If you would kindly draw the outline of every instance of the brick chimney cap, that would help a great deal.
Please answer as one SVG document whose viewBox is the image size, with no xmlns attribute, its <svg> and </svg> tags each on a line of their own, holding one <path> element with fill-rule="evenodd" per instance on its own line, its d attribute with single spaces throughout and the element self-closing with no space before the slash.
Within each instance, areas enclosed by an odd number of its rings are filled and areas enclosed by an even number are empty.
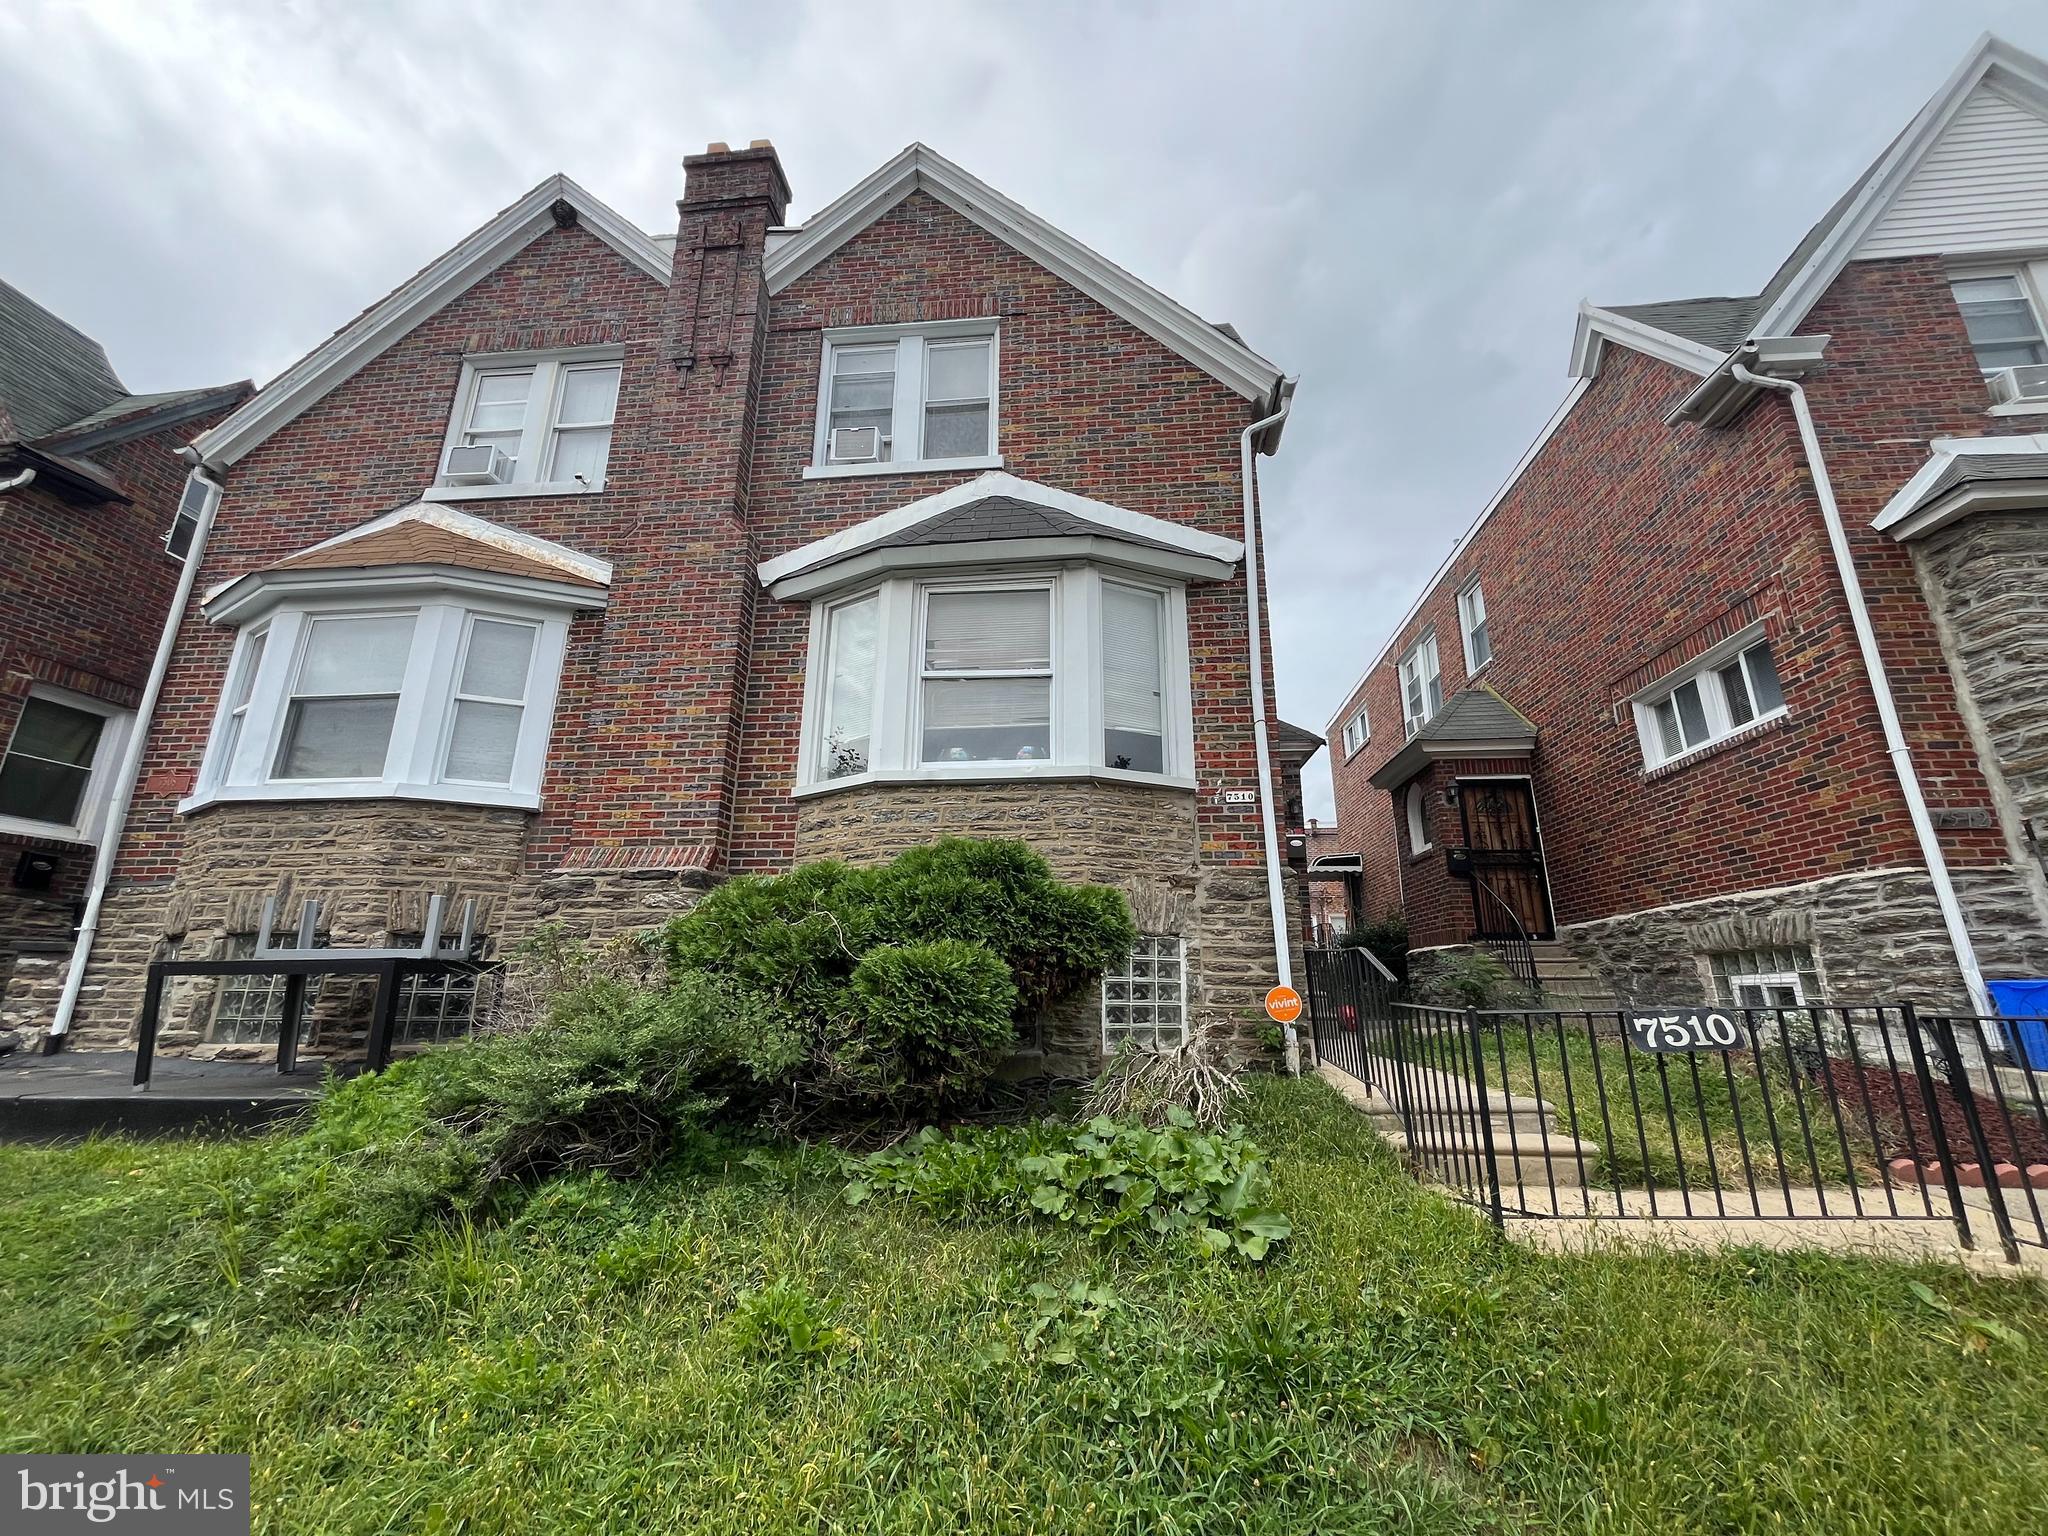
<svg viewBox="0 0 2048 1536">
<path fill-rule="evenodd" d="M 723 141 L 712 141 L 707 146 L 705 153 L 710 154 L 725 154 L 730 153 L 729 145 Z"/>
<path fill-rule="evenodd" d="M 767 138 L 757 138 L 750 141 L 749 148 L 754 149 L 773 149 L 772 141 Z"/>
</svg>

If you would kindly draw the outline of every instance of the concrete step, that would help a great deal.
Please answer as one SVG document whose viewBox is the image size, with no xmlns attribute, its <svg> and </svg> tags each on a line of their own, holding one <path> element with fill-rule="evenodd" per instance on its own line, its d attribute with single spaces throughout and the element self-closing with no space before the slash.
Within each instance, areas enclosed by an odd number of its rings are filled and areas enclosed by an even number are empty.
<svg viewBox="0 0 2048 1536">
<path fill-rule="evenodd" d="M 1547 1137 L 1531 1132 L 1504 1133 L 1497 1129 L 1492 1137 L 1494 1164 L 1502 1183 L 1531 1189 L 1556 1187 L 1583 1187 L 1589 1177 L 1597 1177 L 1600 1149 L 1597 1144 L 1581 1141 L 1553 1132 Z M 1456 1181 L 1469 1178 L 1485 1167 L 1487 1145 L 1475 1126 L 1463 1132 L 1424 1132 L 1412 1140 L 1398 1133 L 1385 1139 L 1435 1176 Z"/>
</svg>

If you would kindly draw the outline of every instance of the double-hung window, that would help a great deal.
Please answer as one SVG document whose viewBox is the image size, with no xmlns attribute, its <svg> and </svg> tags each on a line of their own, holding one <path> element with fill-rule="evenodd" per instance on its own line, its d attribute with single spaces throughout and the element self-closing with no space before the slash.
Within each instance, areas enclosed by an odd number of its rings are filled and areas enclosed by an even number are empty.
<svg viewBox="0 0 2048 1536">
<path fill-rule="evenodd" d="M 1769 643 L 1752 634 L 1731 646 L 1722 646 L 1675 678 L 1669 678 L 1636 700 L 1636 713 L 1646 766 L 1655 768 L 1785 712 L 1785 702 Z"/>
<path fill-rule="evenodd" d="M 1467 677 L 1475 674 L 1489 663 L 1492 656 L 1485 598 L 1479 581 L 1475 579 L 1459 592 L 1458 605 Z"/>
<path fill-rule="evenodd" d="M 1048 584 L 982 589 L 925 589 L 921 685 L 921 764 L 1048 761 L 1052 754 L 1052 586 Z"/>
<path fill-rule="evenodd" d="M 1347 758 L 1362 749 L 1370 739 L 1370 727 L 1367 709 L 1363 706 L 1346 721 L 1342 728 L 1342 740 L 1343 750 Z"/>
<path fill-rule="evenodd" d="M 1436 637 L 1433 632 L 1426 635 L 1403 655 L 1398 665 L 1405 733 L 1410 738 L 1442 708 L 1443 698 Z"/>
<path fill-rule="evenodd" d="M 798 792 L 867 779 L 1130 776 L 1192 788 L 1194 752 L 1184 590 L 1175 582 L 1152 584 L 1088 565 L 996 577 L 892 576 L 860 592 L 815 603 Z"/>
<path fill-rule="evenodd" d="M 805 472 L 812 476 L 913 470 L 921 468 L 996 467 L 998 346 L 993 322 L 938 322 L 907 328 L 862 328 L 825 334 L 813 465 Z"/>
<path fill-rule="evenodd" d="M 0 762 L 0 829 L 47 837 L 91 841 L 97 837 L 118 756 L 132 717 L 124 711 L 83 696 L 38 686 L 24 700 Z"/>
<path fill-rule="evenodd" d="M 307 623 L 285 711 L 283 732 L 273 772 L 276 779 L 365 780 L 380 778 L 384 772 L 417 617 L 407 614 L 319 617 Z"/>
<path fill-rule="evenodd" d="M 2048 363 L 2048 346 L 2024 277 L 2019 271 L 1962 277 L 1952 280 L 1952 292 L 1964 321 L 1979 368 L 1987 374 L 2018 366 Z"/>
<path fill-rule="evenodd" d="M 623 366 L 615 350 L 483 357 L 465 361 L 447 439 L 440 484 L 427 493 L 429 499 L 444 500 L 467 496 L 587 492 L 604 488 Z M 451 455 L 457 449 L 494 449 L 494 457 L 464 454 L 459 465 Z"/>
<path fill-rule="evenodd" d="M 539 631 L 537 624 L 470 615 L 451 713 L 449 742 L 442 761 L 441 778 L 446 782 L 503 785 L 511 782 L 525 710 L 531 667 Z"/>
</svg>

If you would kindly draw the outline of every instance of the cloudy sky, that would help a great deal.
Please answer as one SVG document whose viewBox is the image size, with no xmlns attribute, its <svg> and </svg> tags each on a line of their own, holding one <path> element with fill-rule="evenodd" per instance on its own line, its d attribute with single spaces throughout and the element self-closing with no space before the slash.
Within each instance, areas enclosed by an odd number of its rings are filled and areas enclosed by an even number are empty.
<svg viewBox="0 0 2048 1536">
<path fill-rule="evenodd" d="M 562 169 L 652 231 L 672 228 L 682 155 L 713 141 L 773 137 L 795 189 L 798 220 L 912 140 L 922 140 L 1209 317 L 1233 321 L 1254 346 L 1303 380 L 1283 453 L 1264 465 L 1281 712 L 1319 731 L 1417 590 L 1562 397 L 1574 305 L 1754 291 L 1799 236 L 1932 93 L 1983 29 L 2048 53 L 2048 6 L 1988 0 L 1847 4 L 1683 0 L 1616 3 L 939 4 L 932 0 L 581 3 L 421 0 L 398 4 L 151 0 L 129 5 L 10 0 L 0 11 L 0 274 L 104 341 L 131 390 L 270 376 L 547 174 Z M 1326 757 L 1312 771 L 1310 813 L 1329 815 Z"/>
</svg>

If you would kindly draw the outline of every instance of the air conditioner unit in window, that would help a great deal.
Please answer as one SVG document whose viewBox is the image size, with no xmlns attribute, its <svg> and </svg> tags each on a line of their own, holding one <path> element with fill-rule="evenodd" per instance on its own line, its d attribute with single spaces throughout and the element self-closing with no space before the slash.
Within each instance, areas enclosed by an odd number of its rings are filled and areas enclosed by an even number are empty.
<svg viewBox="0 0 2048 1536">
<path fill-rule="evenodd" d="M 2017 366 L 2000 370 L 1988 376 L 1989 389 L 1996 403 L 2003 404 L 2025 402 L 2048 401 L 2048 364 Z"/>
<path fill-rule="evenodd" d="M 492 444 L 453 447 L 449 450 L 443 476 L 445 483 L 455 486 L 475 486 L 505 484 L 509 479 L 513 463 L 502 451 Z"/>
<path fill-rule="evenodd" d="M 877 462 L 880 457 L 881 441 L 879 428 L 875 427 L 833 428 L 830 434 L 830 461 L 837 463 L 862 462 Z"/>
</svg>

